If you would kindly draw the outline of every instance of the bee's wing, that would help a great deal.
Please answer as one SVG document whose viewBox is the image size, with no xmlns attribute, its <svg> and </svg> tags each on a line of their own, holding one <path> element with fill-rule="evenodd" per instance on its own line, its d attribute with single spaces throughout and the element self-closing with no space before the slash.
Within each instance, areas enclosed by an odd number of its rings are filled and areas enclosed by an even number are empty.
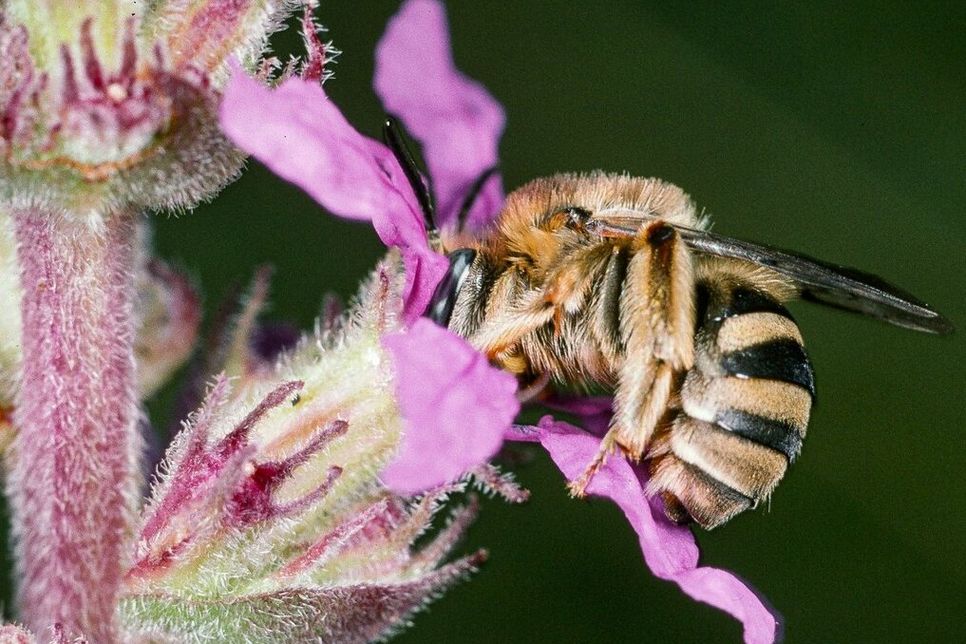
<svg viewBox="0 0 966 644">
<path fill-rule="evenodd" d="M 875 276 L 858 270 L 829 263 L 797 253 L 769 247 L 686 227 L 675 226 L 691 249 L 697 252 L 723 257 L 745 260 L 768 268 L 792 280 L 800 288 L 801 298 L 880 319 L 898 326 L 929 333 L 944 334 L 953 332 L 953 326 L 946 318 L 915 297 Z M 606 236 L 634 236 L 642 223 L 629 217 L 597 219 L 602 234 Z"/>
</svg>

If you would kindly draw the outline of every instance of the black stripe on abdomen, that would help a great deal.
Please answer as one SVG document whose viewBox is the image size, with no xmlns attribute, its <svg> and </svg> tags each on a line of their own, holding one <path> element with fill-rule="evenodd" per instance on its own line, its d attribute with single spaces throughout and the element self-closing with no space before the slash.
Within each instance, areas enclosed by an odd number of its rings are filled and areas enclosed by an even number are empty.
<svg viewBox="0 0 966 644">
<path fill-rule="evenodd" d="M 780 338 L 729 352 L 722 356 L 719 364 L 728 375 L 746 378 L 757 378 L 782 381 L 799 386 L 808 391 L 814 400 L 815 394 L 815 384 L 813 370 L 801 344 L 792 338 Z"/>
<path fill-rule="evenodd" d="M 715 416 L 714 423 L 731 432 L 784 454 L 788 459 L 790 463 L 794 461 L 801 449 L 803 438 L 798 429 L 791 423 L 735 409 L 725 409 L 719 411 Z"/>
<path fill-rule="evenodd" d="M 782 304 L 772 297 L 754 289 L 740 287 L 732 290 L 729 302 L 716 311 L 708 311 L 709 315 L 718 320 L 745 314 L 764 312 L 777 314 L 792 320 L 791 314 Z"/>
</svg>

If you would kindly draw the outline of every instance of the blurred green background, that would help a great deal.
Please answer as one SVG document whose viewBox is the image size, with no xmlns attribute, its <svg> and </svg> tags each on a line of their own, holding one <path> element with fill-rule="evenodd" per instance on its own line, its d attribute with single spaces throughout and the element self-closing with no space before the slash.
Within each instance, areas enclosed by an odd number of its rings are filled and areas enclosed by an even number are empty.
<svg viewBox="0 0 966 644">
<path fill-rule="evenodd" d="M 560 2 L 450 2 L 451 33 L 458 66 L 484 83 L 506 108 L 508 122 L 500 153 L 507 189 L 554 171 L 604 169 L 665 178 L 684 187 L 714 218 L 719 232 L 795 249 L 879 274 L 935 305 L 962 329 L 966 324 L 966 13 L 951 3 L 744 3 L 584 3 Z M 819 397 L 804 452 L 767 507 L 699 537 L 704 562 L 733 570 L 755 585 L 784 616 L 787 642 L 962 641 L 966 627 L 966 333 L 938 339 L 809 305 L 793 306 L 817 370 Z M 541 455 L 517 472 L 534 496 L 524 507 L 488 501 L 464 547 L 488 547 L 492 559 L 476 578 L 452 591 L 417 618 L 401 642 L 664 641 L 735 641 L 741 636 L 736 621 L 684 597 L 675 586 L 653 579 L 643 565 L 635 536 L 616 509 L 604 502 L 571 502 L 554 467 Z M 158 220 L 156 242 L 160 254 L 189 268 L 202 282 L 209 305 L 264 261 L 277 267 L 271 316 L 310 325 L 326 290 L 349 296 L 382 251 L 368 227 L 332 219 L 298 191 L 255 165 L 214 203 L 179 219 Z M 327 91 L 361 131 L 376 136 L 383 113 L 371 89 L 373 49 L 396 2 L 323 3 L 318 15 L 342 51 Z"/>
<path fill-rule="evenodd" d="M 483 82 L 505 107 L 509 121 L 500 151 L 507 189 L 554 171 L 604 169 L 663 178 L 683 186 L 714 218 L 716 231 L 801 251 L 878 274 L 924 298 L 966 331 L 966 8 L 949 3 L 645 3 L 450 2 L 451 31 L 457 63 L 467 74 Z M 787 642 L 962 641 L 966 629 L 966 332 L 940 339 L 805 304 L 793 306 L 817 371 L 819 394 L 804 452 L 767 507 L 699 536 L 703 562 L 733 570 L 753 584 L 783 614 Z M 433 605 L 398 642 L 664 641 L 727 642 L 741 637 L 736 621 L 684 597 L 675 586 L 653 579 L 643 564 L 634 534 L 613 506 L 568 500 L 560 476 L 542 454 L 517 472 L 534 497 L 523 507 L 488 501 L 464 548 L 488 547 L 492 559 L 480 573 Z M 382 251 L 368 227 L 332 219 L 303 194 L 254 165 L 214 203 L 181 218 L 157 218 L 155 241 L 159 254 L 186 268 L 202 283 L 209 311 L 233 284 L 246 282 L 257 265 L 268 262 L 276 267 L 270 317 L 310 326 L 325 291 L 349 296 Z M 358 129 L 375 136 L 383 113 L 371 89 L 373 48 L 396 2 L 323 3 L 318 15 L 342 54 L 326 89 Z M 163 398 L 151 408 L 156 422 L 162 422 L 170 404 Z"/>
</svg>

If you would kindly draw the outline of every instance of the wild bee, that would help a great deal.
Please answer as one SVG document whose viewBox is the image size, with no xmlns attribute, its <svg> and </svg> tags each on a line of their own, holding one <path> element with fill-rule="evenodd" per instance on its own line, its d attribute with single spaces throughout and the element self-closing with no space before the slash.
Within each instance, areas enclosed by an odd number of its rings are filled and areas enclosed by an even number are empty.
<svg viewBox="0 0 966 644">
<path fill-rule="evenodd" d="M 874 276 L 797 254 L 711 233 L 689 197 L 679 188 L 664 181 L 597 172 L 589 174 L 562 174 L 535 180 L 510 194 L 495 223 L 477 237 L 444 232 L 434 241 L 450 260 L 450 270 L 437 289 L 426 315 L 462 336 L 523 384 L 551 382 L 568 388 L 601 387 L 614 391 L 614 414 L 597 456 L 569 487 L 579 497 L 609 455 L 618 448 L 627 458 L 645 463 L 649 471 L 647 493 L 661 496 L 668 516 L 679 523 L 692 520 L 709 530 L 767 499 L 801 449 L 815 395 L 815 380 L 799 329 L 783 303 L 795 297 L 863 314 L 909 329 L 937 334 L 952 332 L 952 324 L 921 301 Z M 428 192 L 391 122 L 386 134 L 431 220 Z"/>
</svg>

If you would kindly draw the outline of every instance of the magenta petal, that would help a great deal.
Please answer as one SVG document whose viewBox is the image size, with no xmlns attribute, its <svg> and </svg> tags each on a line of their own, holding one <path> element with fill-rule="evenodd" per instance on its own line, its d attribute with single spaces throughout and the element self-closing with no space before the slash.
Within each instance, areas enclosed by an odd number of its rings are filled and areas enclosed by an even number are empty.
<svg viewBox="0 0 966 644">
<path fill-rule="evenodd" d="M 436 287 L 448 269 L 448 262 L 444 255 L 436 253 L 425 246 L 413 249 L 402 247 L 402 253 L 406 271 L 406 285 L 403 293 L 404 301 L 403 317 L 405 322 L 410 324 L 425 313 Z"/>
<path fill-rule="evenodd" d="M 482 85 L 468 78 L 456 69 L 452 58 L 445 13 L 441 4 L 434 0 L 409 0 L 391 20 L 376 52 L 375 89 L 387 109 L 401 118 L 411 133 L 421 141 L 436 196 L 438 223 L 442 226 L 453 220 L 471 184 L 486 170 L 496 165 L 498 142 L 505 123 L 504 111 Z M 486 224 L 503 206 L 502 182 L 497 175 L 486 182 L 467 220 L 470 228 L 478 228 Z"/>
<path fill-rule="evenodd" d="M 239 147 L 252 155 L 280 176 L 300 187 L 331 212 L 350 219 L 370 220 L 384 244 L 401 248 L 406 269 L 405 316 L 408 322 L 423 313 L 435 287 L 447 268 L 447 261 L 428 247 L 424 222 L 414 196 L 391 153 L 385 146 L 358 133 L 347 121 L 317 83 L 290 78 L 273 91 L 249 76 L 235 63 L 221 103 L 220 120 L 222 129 Z"/>
<path fill-rule="evenodd" d="M 585 430 L 597 436 L 603 436 L 609 427 L 610 421 L 613 414 L 613 400 L 611 396 L 588 396 L 554 395 L 540 403 L 552 410 L 565 412 L 577 418 L 581 427 Z"/>
<path fill-rule="evenodd" d="M 768 643 L 775 641 L 777 626 L 775 618 L 752 590 L 732 574 L 720 569 L 698 565 L 698 548 L 689 527 L 672 524 L 660 508 L 652 505 L 645 496 L 642 483 L 634 468 L 624 458 L 614 457 L 609 459 L 593 479 L 588 488 L 588 493 L 611 499 L 619 506 L 638 535 L 646 563 L 656 576 L 677 583 L 686 594 L 729 613 L 743 624 L 745 641 L 751 644 Z M 531 428 L 515 428 L 506 435 L 508 439 L 541 443 L 567 479 L 576 479 L 593 458 L 599 446 L 599 438 L 547 416 L 541 420 L 539 426 Z"/>
<path fill-rule="evenodd" d="M 378 162 L 373 142 L 359 134 L 346 120 L 317 83 L 292 78 L 271 90 L 236 66 L 225 89 L 220 111 L 220 126 L 236 145 L 252 155 L 280 176 L 300 187 L 333 213 L 352 219 L 374 220 L 391 211 L 398 217 L 405 216 L 410 207 L 392 185 Z"/>
<path fill-rule="evenodd" d="M 496 453 L 519 408 L 516 396 L 516 381 L 512 376 L 491 366 L 484 356 L 455 334 L 424 318 L 416 321 L 409 331 L 385 336 L 383 343 L 393 356 L 396 373 L 396 395 L 404 422 L 402 443 L 396 457 L 382 473 L 383 482 L 395 492 L 410 495 L 454 480 L 468 470 L 486 461 Z"/>
</svg>

